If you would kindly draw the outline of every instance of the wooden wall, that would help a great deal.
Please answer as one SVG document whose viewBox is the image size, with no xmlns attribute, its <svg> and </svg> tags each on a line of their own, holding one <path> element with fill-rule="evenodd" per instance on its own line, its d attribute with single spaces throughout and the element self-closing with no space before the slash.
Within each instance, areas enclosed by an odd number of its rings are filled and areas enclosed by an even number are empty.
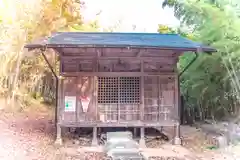
<svg viewBox="0 0 240 160">
<path fill-rule="evenodd" d="M 154 49 L 111 49 L 107 48 L 93 49 L 74 49 L 68 48 L 62 50 L 63 52 L 61 56 L 61 72 L 60 74 L 64 76 L 62 92 L 61 118 L 63 123 L 82 123 L 97 122 L 101 123 L 125 121 L 133 122 L 140 121 L 148 123 L 154 122 L 170 121 L 176 118 L 177 114 L 176 84 L 175 74 L 176 76 L 176 64 L 179 54 L 169 51 L 161 51 Z M 64 96 L 72 96 L 76 97 L 76 111 L 65 111 L 65 107 Z M 136 82 L 126 87 L 125 91 L 116 91 L 117 94 L 110 90 L 119 87 L 119 85 L 129 84 L 132 80 Z M 121 98 L 121 94 L 125 95 L 125 99 L 129 102 L 124 103 L 119 100 L 115 102 L 113 99 L 118 93 Z M 82 100 L 87 97 L 91 100 L 87 106 L 87 110 L 83 109 Z M 111 92 L 110 99 L 112 95 L 112 101 L 104 101 L 104 94 L 108 94 Z M 136 92 L 135 99 L 131 100 L 133 93 L 128 95 L 128 92 Z M 132 77 L 122 82 L 120 82 L 121 78 L 119 77 Z M 100 102 L 100 95 L 103 100 Z M 107 98 L 110 95 L 105 95 Z"/>
</svg>

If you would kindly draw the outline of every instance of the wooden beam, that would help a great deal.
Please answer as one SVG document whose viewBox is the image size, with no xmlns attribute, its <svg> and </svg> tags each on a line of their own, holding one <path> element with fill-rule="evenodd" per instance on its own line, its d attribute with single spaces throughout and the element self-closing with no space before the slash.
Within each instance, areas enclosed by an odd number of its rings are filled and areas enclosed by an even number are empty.
<svg viewBox="0 0 240 160">
<path fill-rule="evenodd" d="M 116 53 L 112 54 L 108 53 L 108 56 L 105 56 L 102 54 L 106 52 L 104 52 L 100 49 L 98 49 L 95 53 L 94 55 L 93 52 L 89 52 L 84 55 L 83 54 L 85 53 L 80 52 L 76 55 L 72 55 L 70 54 L 72 53 L 68 53 L 71 55 L 62 55 L 65 57 L 74 58 L 86 58 L 84 57 L 90 58 L 94 58 L 101 53 L 102 55 L 102 57 L 107 58 L 118 58 L 122 57 L 129 58 L 130 57 L 134 58 L 139 57 L 141 56 L 146 58 L 147 57 L 151 57 L 155 58 L 156 56 L 156 58 L 161 57 L 169 57 L 171 58 L 180 56 L 177 54 L 173 54 L 175 55 L 169 54 L 150 54 L 142 55 L 146 52 L 142 51 L 136 52 L 133 54 L 129 56 L 130 55 L 124 56 L 119 56 L 120 51 L 119 53 Z M 118 56 L 115 56 L 116 55 Z"/>
<path fill-rule="evenodd" d="M 100 56 L 102 57 L 86 56 L 62 56 L 63 60 L 74 60 L 72 59 L 76 60 L 77 59 L 82 60 L 86 59 L 87 60 L 96 59 L 96 58 L 100 60 L 114 60 L 118 59 L 133 60 L 140 60 L 138 61 L 145 60 L 150 60 L 159 61 L 163 60 L 164 61 L 169 60 L 173 60 L 177 58 L 168 56 L 154 57 L 136 57 L 138 58 L 134 57 L 106 57 Z"/>
<path fill-rule="evenodd" d="M 141 72 L 63 72 L 62 71 L 61 76 L 69 77 L 67 76 L 71 77 L 82 76 L 91 76 L 114 77 L 124 76 L 128 77 L 132 77 L 149 76 L 155 76 L 170 77 L 168 76 L 174 77 L 174 72 L 143 72 L 145 73 Z"/>
</svg>

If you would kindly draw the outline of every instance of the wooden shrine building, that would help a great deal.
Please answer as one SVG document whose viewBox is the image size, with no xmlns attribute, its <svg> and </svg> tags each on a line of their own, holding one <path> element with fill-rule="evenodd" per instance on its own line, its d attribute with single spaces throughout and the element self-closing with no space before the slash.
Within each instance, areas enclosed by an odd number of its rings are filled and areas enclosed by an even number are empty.
<svg viewBox="0 0 240 160">
<path fill-rule="evenodd" d="M 57 142 L 61 142 L 61 127 L 93 127 L 93 144 L 97 143 L 97 128 L 104 127 L 134 127 L 141 128 L 141 140 L 144 144 L 144 127 L 153 127 L 170 126 L 175 127 L 175 136 L 174 141 L 176 145 L 181 142 L 179 133 L 180 119 L 179 110 L 180 106 L 179 99 L 179 75 L 182 74 L 177 71 L 177 63 L 180 55 L 188 51 L 195 53 L 196 58 L 200 52 L 210 53 L 216 50 L 212 48 L 189 40 L 175 34 L 135 33 L 103 33 L 64 32 L 54 34 L 48 38 L 27 44 L 25 47 L 30 50 L 37 49 L 41 49 L 43 55 L 56 78 L 58 91 L 57 98 Z M 53 49 L 58 54 L 60 65 L 59 75 L 53 70 L 45 55 L 47 49 Z"/>
</svg>

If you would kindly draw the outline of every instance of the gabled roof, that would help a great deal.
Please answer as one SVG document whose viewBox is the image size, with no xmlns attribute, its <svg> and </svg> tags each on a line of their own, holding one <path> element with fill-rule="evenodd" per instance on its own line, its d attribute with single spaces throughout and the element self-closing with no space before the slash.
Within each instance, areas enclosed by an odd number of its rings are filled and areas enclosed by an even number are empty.
<svg viewBox="0 0 240 160">
<path fill-rule="evenodd" d="M 202 51 L 207 52 L 215 52 L 215 49 L 208 46 L 203 45 L 203 44 L 191 41 L 176 34 L 169 34 L 147 33 L 120 33 L 90 32 L 57 32 L 50 37 L 33 42 L 24 46 L 27 48 L 35 48 L 48 47 L 52 48 L 59 47 L 121 47 L 144 48 L 156 48 L 176 50 L 189 51 L 197 51 L 200 47 Z"/>
</svg>

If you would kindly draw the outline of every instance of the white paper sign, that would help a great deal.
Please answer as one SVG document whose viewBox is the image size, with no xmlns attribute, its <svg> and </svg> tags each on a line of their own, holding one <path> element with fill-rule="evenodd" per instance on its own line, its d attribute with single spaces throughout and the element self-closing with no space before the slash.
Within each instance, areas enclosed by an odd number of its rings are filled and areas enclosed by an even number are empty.
<svg viewBox="0 0 240 160">
<path fill-rule="evenodd" d="M 74 96 L 65 96 L 65 112 L 75 112 L 76 110 L 76 97 Z"/>
</svg>

